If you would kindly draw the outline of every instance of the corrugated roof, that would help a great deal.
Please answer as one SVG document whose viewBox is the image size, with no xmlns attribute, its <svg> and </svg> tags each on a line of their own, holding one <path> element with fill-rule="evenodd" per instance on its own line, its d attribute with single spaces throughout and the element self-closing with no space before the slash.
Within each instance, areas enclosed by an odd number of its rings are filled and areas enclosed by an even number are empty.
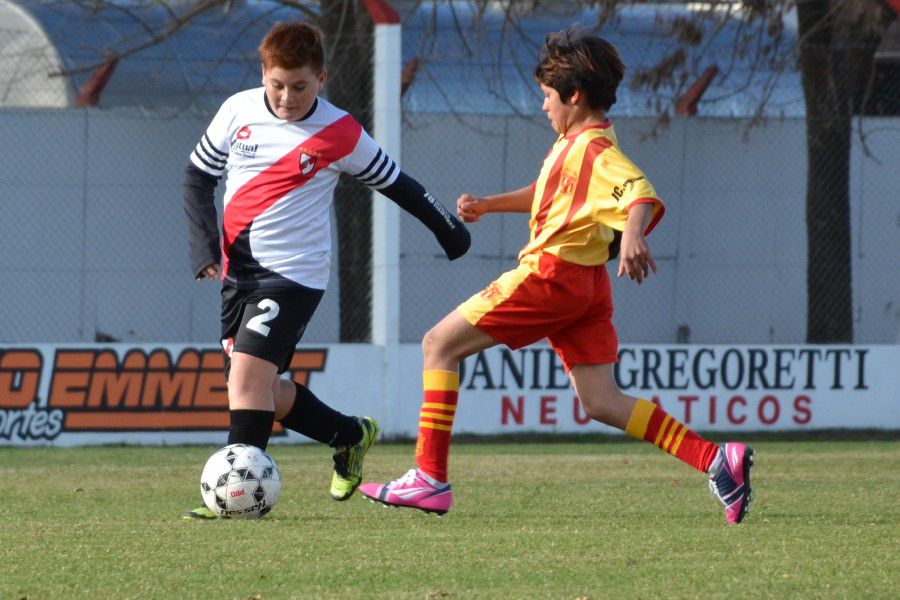
<svg viewBox="0 0 900 600">
<path fill-rule="evenodd" d="M 764 27 L 746 22 L 735 13 L 719 13 L 704 21 L 702 42 L 696 46 L 680 45 L 669 33 L 675 20 L 694 16 L 686 5 L 638 5 L 619 9 L 617 17 L 599 25 L 600 9 L 564 12 L 519 18 L 513 27 L 499 10 L 491 11 L 476 19 L 469 4 L 443 4 L 439 7 L 424 6 L 404 19 L 403 56 L 421 55 L 426 63 L 404 105 L 416 112 L 506 112 L 539 113 L 541 99 L 531 74 L 546 34 L 578 23 L 584 31 L 596 31 L 617 47 L 627 67 L 625 80 L 619 89 L 615 115 L 639 115 L 658 114 L 658 99 L 668 106 L 710 66 L 716 65 L 720 70 L 700 105 L 699 115 L 742 116 L 753 114 L 766 96 L 766 115 L 803 116 L 803 98 L 799 75 L 792 60 L 776 65 L 754 53 L 738 54 L 734 48 L 759 43 L 779 48 L 772 54 L 781 58 L 796 42 L 796 31 L 788 25 L 779 38 L 770 36 Z M 683 69 L 688 77 L 682 82 L 662 85 L 656 95 L 631 88 L 635 73 L 658 63 L 681 47 L 687 52 Z"/>
<path fill-rule="evenodd" d="M 274 21 L 295 18 L 298 12 L 273 3 L 237 3 L 227 14 L 219 8 L 197 15 L 189 24 L 158 44 L 152 44 L 120 61 L 102 96 L 101 107 L 140 106 L 149 109 L 186 109 L 215 110 L 224 98 L 240 89 L 259 85 L 259 68 L 256 50 L 262 37 Z M 102 62 L 109 56 L 147 43 L 171 21 L 171 15 L 158 5 L 123 3 L 94 11 L 77 3 L 27 2 L 22 4 L 41 25 L 60 55 L 63 70 L 73 70 Z M 76 72 L 70 78 L 73 91 L 77 91 L 92 72 Z"/>
<path fill-rule="evenodd" d="M 423 62 L 414 83 L 404 97 L 404 109 L 417 112 L 504 113 L 539 113 L 540 98 L 530 73 L 546 33 L 577 23 L 592 30 L 600 17 L 597 10 L 544 14 L 518 19 L 514 27 L 504 19 L 501 10 L 490 10 L 477 20 L 469 3 L 440 3 L 437 8 L 430 5 L 399 5 L 403 20 L 403 49 L 404 63 L 417 56 Z M 224 98 L 240 89 L 260 85 L 256 49 L 263 35 L 275 21 L 302 18 L 301 12 L 270 1 L 236 2 L 227 13 L 218 8 L 198 15 L 185 27 L 159 43 L 151 45 L 121 60 L 102 96 L 101 107 L 140 106 L 150 110 L 215 110 Z M 126 1 L 93 11 L 91 3 L 19 2 L 42 27 L 59 56 L 65 71 L 100 63 L 110 55 L 149 42 L 172 18 L 161 6 Z M 751 55 L 735 56 L 731 40 L 748 33 L 740 17 L 722 15 L 719 35 L 709 48 L 687 48 L 687 84 L 715 61 L 722 71 L 700 103 L 700 115 L 745 116 L 755 112 L 764 93 L 769 96 L 766 114 L 796 116 L 804 114 L 799 76 L 791 63 L 782 74 L 778 65 L 768 64 Z M 617 18 L 599 26 L 600 33 L 618 47 L 629 69 L 614 111 L 621 116 L 657 114 L 656 98 L 661 97 L 667 105 L 676 94 L 678 85 L 663 85 L 658 97 L 630 88 L 631 75 L 672 53 L 679 46 L 666 32 L 673 20 L 691 14 L 685 6 L 642 6 L 621 10 Z M 90 76 L 90 72 L 76 72 L 70 78 L 72 96 Z M 770 39 L 789 48 L 797 35 L 789 28 L 781 39 Z"/>
</svg>

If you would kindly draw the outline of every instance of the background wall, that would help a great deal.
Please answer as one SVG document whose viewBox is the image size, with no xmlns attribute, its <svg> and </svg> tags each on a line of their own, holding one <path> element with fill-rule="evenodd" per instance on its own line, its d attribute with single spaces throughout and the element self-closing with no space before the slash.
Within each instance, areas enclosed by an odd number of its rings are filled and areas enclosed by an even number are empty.
<svg viewBox="0 0 900 600">
<path fill-rule="evenodd" d="M 181 207 L 181 179 L 187 156 L 207 123 L 198 117 L 154 118 L 135 110 L 107 111 L 6 109 L 0 112 L 0 196 L 4 212 L 0 224 L 0 277 L 4 291 L 0 309 L 0 342 L 150 341 L 155 342 L 215 341 L 218 334 L 218 285 L 192 281 L 187 264 L 186 227 Z M 803 341 L 805 333 L 805 129 L 802 119 L 771 120 L 749 131 L 741 119 L 678 119 L 656 136 L 641 140 L 653 123 L 645 118 L 614 119 L 623 150 L 646 172 L 668 206 L 667 216 L 650 239 L 660 274 L 641 287 L 625 281 L 614 282 L 618 325 L 623 342 L 784 343 Z M 508 116 L 405 115 L 402 165 L 449 207 L 460 193 L 488 194 L 531 184 L 554 137 L 545 120 Z M 900 178 L 890 152 L 900 146 L 900 119 L 867 119 L 861 122 L 869 155 L 855 134 L 851 176 L 855 327 L 856 343 L 897 342 L 900 338 Z M 528 234 L 526 215 L 495 216 L 472 226 L 473 248 L 464 259 L 448 264 L 427 231 L 405 214 L 402 225 L 402 341 L 414 342 L 443 314 L 512 265 Z M 339 281 L 334 271 L 330 288 L 303 342 L 337 341 Z"/>
</svg>

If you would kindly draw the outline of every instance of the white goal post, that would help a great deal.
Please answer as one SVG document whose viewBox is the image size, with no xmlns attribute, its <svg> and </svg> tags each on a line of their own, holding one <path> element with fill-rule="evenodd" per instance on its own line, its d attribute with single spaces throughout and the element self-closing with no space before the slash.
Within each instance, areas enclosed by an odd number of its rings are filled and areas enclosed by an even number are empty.
<svg viewBox="0 0 900 600">
<path fill-rule="evenodd" d="M 380 408 L 382 415 L 388 415 L 388 403 L 399 395 L 400 330 L 400 218 L 399 207 L 383 198 L 373 198 L 372 231 L 372 290 L 371 309 L 372 343 L 381 347 L 383 372 Z M 399 16 L 386 0 L 363 0 L 374 24 L 373 105 L 373 135 L 383 149 L 397 164 L 401 165 L 401 73 L 402 65 L 401 46 L 402 40 Z"/>
</svg>

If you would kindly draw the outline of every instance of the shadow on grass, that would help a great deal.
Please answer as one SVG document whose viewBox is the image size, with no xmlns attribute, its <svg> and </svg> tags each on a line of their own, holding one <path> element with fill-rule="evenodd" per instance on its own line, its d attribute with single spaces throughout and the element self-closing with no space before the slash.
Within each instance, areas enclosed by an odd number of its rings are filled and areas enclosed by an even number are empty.
<svg viewBox="0 0 900 600">
<path fill-rule="evenodd" d="M 704 438 L 714 442 L 736 441 L 743 442 L 801 442 L 824 441 L 900 441 L 900 430 L 867 429 L 863 430 L 835 429 L 823 429 L 808 431 L 790 431 L 710 432 L 698 431 Z M 453 434 L 453 444 L 504 444 L 515 443 L 560 444 L 585 443 L 586 444 L 631 442 L 644 444 L 622 434 L 582 433 L 530 433 L 491 434 Z M 415 442 L 415 437 L 389 437 L 379 440 L 379 445 L 394 444 L 409 444 Z"/>
</svg>

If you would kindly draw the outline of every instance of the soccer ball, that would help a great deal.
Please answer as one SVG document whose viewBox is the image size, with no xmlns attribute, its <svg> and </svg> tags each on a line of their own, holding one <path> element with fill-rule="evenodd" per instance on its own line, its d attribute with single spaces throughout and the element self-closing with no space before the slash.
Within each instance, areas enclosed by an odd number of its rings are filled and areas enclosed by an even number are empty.
<svg viewBox="0 0 900 600">
<path fill-rule="evenodd" d="M 200 483 L 202 496 L 207 507 L 221 517 L 236 518 L 258 518 L 268 513 L 275 505 L 278 499 L 281 486 L 280 473 L 273 459 L 262 450 L 254 446 L 242 444 L 231 444 L 216 451 L 208 460 L 203 470 Z"/>
</svg>

